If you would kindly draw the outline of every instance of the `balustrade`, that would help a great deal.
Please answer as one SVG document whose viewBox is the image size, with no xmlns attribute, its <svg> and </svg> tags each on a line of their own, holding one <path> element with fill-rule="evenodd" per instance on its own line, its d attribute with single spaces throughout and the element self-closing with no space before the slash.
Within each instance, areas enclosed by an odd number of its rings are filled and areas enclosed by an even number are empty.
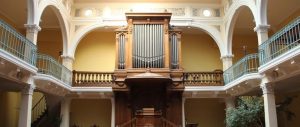
<svg viewBox="0 0 300 127">
<path fill-rule="evenodd" d="M 76 86 L 106 86 L 110 86 L 114 84 L 114 73 L 112 72 L 93 72 L 77 71 L 73 71 L 73 85 Z"/>
</svg>

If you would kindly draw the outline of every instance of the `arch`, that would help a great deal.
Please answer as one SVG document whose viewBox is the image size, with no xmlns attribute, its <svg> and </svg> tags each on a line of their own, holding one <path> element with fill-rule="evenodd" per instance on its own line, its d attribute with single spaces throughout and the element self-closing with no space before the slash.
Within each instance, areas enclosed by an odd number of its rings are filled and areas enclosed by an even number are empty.
<svg viewBox="0 0 300 127">
<path fill-rule="evenodd" d="M 73 59 L 75 56 L 75 52 L 77 48 L 77 47 L 80 42 L 86 35 L 94 30 L 100 28 L 108 26 L 104 24 L 100 24 L 96 23 L 98 24 L 88 25 L 90 26 L 85 26 L 85 27 L 78 30 L 78 32 L 76 32 L 73 39 L 72 38 L 72 42 L 69 48 L 69 54 Z"/>
<path fill-rule="evenodd" d="M 220 31 L 217 30 L 217 28 L 210 26 L 198 23 L 193 23 L 189 26 L 193 27 L 198 28 L 202 30 L 208 34 L 213 38 L 217 45 L 219 49 L 221 56 L 224 55 L 224 47 L 222 43 L 222 39 L 221 36 Z M 94 25 L 87 26 L 83 28 L 79 29 L 79 30 L 74 36 L 75 38 L 73 39 L 71 47 L 69 48 L 70 50 L 70 57 L 71 55 L 74 59 L 76 49 L 79 43 L 83 37 L 92 31 L 98 28 L 104 27 L 107 25 L 103 24 L 92 24 Z"/>
<path fill-rule="evenodd" d="M 39 24 L 41 19 L 41 17 L 43 13 L 47 7 L 50 7 L 55 14 L 58 19 L 60 28 L 61 28 L 63 41 L 63 55 L 67 54 L 68 50 L 69 31 L 69 29 L 67 17 L 63 12 L 61 12 L 63 6 L 59 6 L 62 5 L 55 0 L 48 0 L 46 1 L 41 1 L 41 3 L 39 3 L 38 12 L 34 21 L 36 23 L 34 24 Z"/>
<path fill-rule="evenodd" d="M 226 51 L 226 55 L 232 55 L 232 42 L 233 32 L 236 20 L 240 11 L 244 8 L 249 8 L 255 21 L 256 26 L 259 22 L 258 14 L 257 12 L 257 8 L 254 2 L 255 1 L 247 0 L 240 0 L 236 2 L 230 6 L 230 7 L 227 13 L 229 14 L 227 15 L 226 16 L 227 22 L 225 24 L 225 35 Z"/>
<path fill-rule="evenodd" d="M 206 33 L 211 36 L 216 43 L 219 49 L 220 53 L 221 56 L 225 55 L 223 43 L 222 38 L 220 31 L 216 28 L 212 26 L 210 26 L 206 24 L 204 24 L 193 22 L 190 26 L 201 29 L 202 30 Z"/>
</svg>

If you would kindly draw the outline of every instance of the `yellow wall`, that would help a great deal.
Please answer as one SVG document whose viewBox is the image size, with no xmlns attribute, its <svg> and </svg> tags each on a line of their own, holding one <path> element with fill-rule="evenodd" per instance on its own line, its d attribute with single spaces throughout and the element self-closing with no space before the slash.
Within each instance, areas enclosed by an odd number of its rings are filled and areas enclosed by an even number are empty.
<svg viewBox="0 0 300 127">
<path fill-rule="evenodd" d="M 61 61 L 59 54 L 59 52 L 63 50 L 63 41 L 61 31 L 60 29 L 41 29 L 43 30 L 38 33 L 38 38 L 37 42 L 38 52 L 41 53 L 46 54 L 51 56 L 55 59 L 59 61 Z"/>
<path fill-rule="evenodd" d="M 222 63 L 220 59 L 220 52 L 215 42 L 209 35 L 205 34 L 183 34 L 182 37 L 182 60 L 183 68 L 187 71 L 212 71 L 218 69 L 222 69 Z"/>
<path fill-rule="evenodd" d="M 115 33 L 111 32 L 99 32 L 95 31 L 90 33 L 83 38 L 80 42 L 76 50 L 75 56 L 75 60 L 73 65 L 73 69 L 79 71 L 114 71 L 115 67 Z"/>
<path fill-rule="evenodd" d="M 18 125 L 18 119 L 19 115 L 20 103 L 21 94 L 17 92 L 1 92 L 0 95 L 0 115 L 0 126 L 7 127 L 17 127 Z"/>
<path fill-rule="evenodd" d="M 225 104 L 219 101 L 221 100 L 218 99 L 187 99 L 185 103 L 185 113 L 187 122 L 192 123 L 198 123 L 198 126 L 201 127 L 225 127 Z"/>
<path fill-rule="evenodd" d="M 233 36 L 232 43 L 233 49 L 232 47 L 234 57 L 233 59 L 233 63 L 235 63 L 239 60 L 244 57 L 244 55 L 243 46 L 247 46 L 246 47 L 247 54 L 256 53 L 258 52 L 258 40 L 256 34 L 252 33 L 254 34 L 247 35 L 243 34 L 234 34 Z"/>
<path fill-rule="evenodd" d="M 71 109 L 70 118 L 71 126 L 73 126 L 75 124 L 80 126 L 81 127 L 90 127 L 95 124 L 102 127 L 110 127 L 111 121 L 111 101 L 107 99 L 108 100 L 98 99 L 73 99 L 71 103 Z"/>
</svg>

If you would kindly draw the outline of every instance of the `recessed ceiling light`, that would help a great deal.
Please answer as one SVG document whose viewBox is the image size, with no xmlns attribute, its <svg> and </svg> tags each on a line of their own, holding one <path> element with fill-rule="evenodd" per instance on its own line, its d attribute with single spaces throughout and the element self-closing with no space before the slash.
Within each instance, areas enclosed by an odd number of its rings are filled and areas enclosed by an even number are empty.
<svg viewBox="0 0 300 127">
<path fill-rule="evenodd" d="M 93 12 L 91 9 L 87 9 L 87 11 L 86 9 L 84 15 L 88 17 L 91 16 L 92 16 Z"/>
<path fill-rule="evenodd" d="M 203 10 L 203 14 L 206 18 L 207 17 L 211 16 L 211 11 L 207 9 L 205 10 Z"/>
</svg>

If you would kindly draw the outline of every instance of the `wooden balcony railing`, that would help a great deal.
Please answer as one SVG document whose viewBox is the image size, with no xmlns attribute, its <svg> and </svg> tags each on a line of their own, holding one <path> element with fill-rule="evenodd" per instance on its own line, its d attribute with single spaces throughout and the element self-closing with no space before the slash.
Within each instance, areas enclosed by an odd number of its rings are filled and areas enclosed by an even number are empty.
<svg viewBox="0 0 300 127">
<path fill-rule="evenodd" d="M 76 71 L 74 69 L 73 74 L 73 86 L 75 87 L 94 86 L 112 86 L 114 83 L 114 73 L 112 72 L 94 72 Z"/>
<path fill-rule="evenodd" d="M 183 79 L 185 87 L 186 86 L 220 86 L 224 85 L 223 76 L 223 71 L 219 70 L 218 71 L 210 72 L 185 72 L 184 75 Z"/>
</svg>

